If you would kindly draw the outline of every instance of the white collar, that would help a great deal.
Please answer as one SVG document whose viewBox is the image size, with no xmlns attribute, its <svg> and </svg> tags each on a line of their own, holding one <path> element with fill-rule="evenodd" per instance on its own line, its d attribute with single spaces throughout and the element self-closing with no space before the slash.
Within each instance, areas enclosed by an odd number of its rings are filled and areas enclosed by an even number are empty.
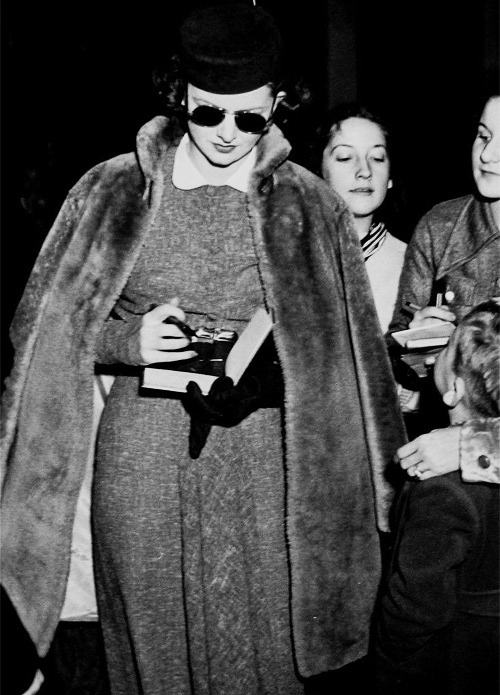
<svg viewBox="0 0 500 695">
<path fill-rule="evenodd" d="M 185 133 L 176 151 L 172 175 L 172 183 L 178 188 L 184 190 L 188 190 L 207 185 L 226 185 L 245 193 L 248 191 L 249 177 L 255 163 L 256 155 L 255 147 L 243 159 L 240 165 L 234 173 L 222 184 L 215 184 L 206 179 L 200 172 L 194 164 L 188 152 L 189 135 Z"/>
</svg>

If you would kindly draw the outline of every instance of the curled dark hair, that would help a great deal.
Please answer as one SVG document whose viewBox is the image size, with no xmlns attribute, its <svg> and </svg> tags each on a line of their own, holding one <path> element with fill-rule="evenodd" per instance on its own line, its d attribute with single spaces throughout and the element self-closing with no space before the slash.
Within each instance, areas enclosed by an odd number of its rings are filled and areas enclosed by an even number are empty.
<svg viewBox="0 0 500 695">
<path fill-rule="evenodd" d="M 155 68 L 152 75 L 152 81 L 159 103 L 159 107 L 161 112 L 172 120 L 173 125 L 177 124 L 184 132 L 187 128 L 186 124 L 185 107 L 183 103 L 186 92 L 187 80 L 183 72 L 182 63 L 178 53 L 175 53 L 160 67 Z M 274 94 L 276 94 L 280 91 L 288 92 L 288 82 L 285 76 L 282 81 L 278 83 L 268 83 Z M 288 106 L 285 102 L 285 108 Z"/>
<path fill-rule="evenodd" d="M 359 118 L 367 120 L 374 123 L 379 126 L 385 137 L 389 159 L 392 167 L 392 144 L 389 129 L 382 117 L 359 102 L 352 101 L 342 103 L 330 110 L 319 124 L 316 131 L 317 163 L 318 174 L 321 174 L 321 161 L 324 150 L 328 143 L 331 136 L 339 131 L 343 122 L 350 118 Z"/>
<path fill-rule="evenodd" d="M 159 103 L 159 107 L 162 113 L 170 118 L 185 130 L 185 123 L 184 108 L 182 104 L 185 94 L 185 81 L 182 71 L 181 62 L 178 54 L 173 54 L 167 60 L 165 64 L 154 69 L 152 76 L 152 81 Z"/>
<path fill-rule="evenodd" d="M 314 131 L 312 141 L 310 167 L 313 172 L 322 177 L 322 166 L 323 154 L 332 135 L 339 131 L 343 122 L 350 118 L 359 118 L 367 120 L 379 126 L 385 137 L 388 157 L 390 165 L 390 173 L 393 184 L 392 188 L 388 190 L 384 201 L 381 206 L 374 214 L 374 222 L 383 221 L 391 232 L 396 236 L 406 241 L 412 231 L 412 223 L 407 212 L 408 206 L 399 166 L 397 151 L 394 145 L 390 127 L 386 118 L 380 113 L 357 101 L 347 101 L 339 104 L 328 111 L 319 121 Z"/>
<path fill-rule="evenodd" d="M 479 121 L 484 108 L 490 99 L 500 96 L 500 83 L 499 68 L 493 68 L 486 72 L 480 85 L 477 96 L 475 99 L 475 105 L 473 111 L 473 115 L 474 121 L 473 126 L 473 130 L 475 130 Z"/>
</svg>

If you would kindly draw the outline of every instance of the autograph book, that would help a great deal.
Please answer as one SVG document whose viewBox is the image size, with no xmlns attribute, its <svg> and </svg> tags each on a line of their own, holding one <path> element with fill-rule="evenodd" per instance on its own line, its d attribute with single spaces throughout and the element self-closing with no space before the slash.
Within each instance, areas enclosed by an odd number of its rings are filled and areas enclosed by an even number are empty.
<svg viewBox="0 0 500 695">
<path fill-rule="evenodd" d="M 212 384 L 220 376 L 225 375 L 231 378 L 236 385 L 271 331 L 273 324 L 272 318 L 265 309 L 259 307 L 224 359 L 221 359 L 219 352 L 216 359 L 204 358 L 193 358 L 183 361 L 158 363 L 149 365 L 143 371 L 142 388 L 163 390 L 184 393 L 189 381 L 196 381 L 204 395 L 208 393 Z"/>
</svg>

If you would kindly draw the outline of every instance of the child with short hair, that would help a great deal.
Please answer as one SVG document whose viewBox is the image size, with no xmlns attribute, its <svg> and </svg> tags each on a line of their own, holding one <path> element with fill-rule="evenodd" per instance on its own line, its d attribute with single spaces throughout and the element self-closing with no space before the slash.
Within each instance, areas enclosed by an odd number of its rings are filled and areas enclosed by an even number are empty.
<svg viewBox="0 0 500 695">
<path fill-rule="evenodd" d="M 395 507 L 395 546 L 382 594 L 376 624 L 375 649 L 379 692 L 384 695 L 423 693 L 427 695 L 497 695 L 499 691 L 499 486 L 490 483 L 464 483 L 458 471 L 422 480 L 418 476 L 405 483 Z M 500 306 L 498 299 L 480 303 L 463 318 L 452 335 L 447 346 L 439 355 L 434 368 L 434 380 L 444 402 L 450 410 L 451 427 L 476 417 L 498 417 L 500 410 Z"/>
</svg>

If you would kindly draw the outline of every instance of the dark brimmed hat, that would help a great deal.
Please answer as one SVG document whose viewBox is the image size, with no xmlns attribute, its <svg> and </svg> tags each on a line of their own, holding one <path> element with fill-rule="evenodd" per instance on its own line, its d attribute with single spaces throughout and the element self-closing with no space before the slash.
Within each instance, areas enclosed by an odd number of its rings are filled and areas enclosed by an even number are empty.
<svg viewBox="0 0 500 695">
<path fill-rule="evenodd" d="M 281 75 L 282 44 L 279 30 L 270 14 L 264 8 L 238 3 L 205 7 L 194 11 L 185 19 L 180 28 L 180 54 L 183 70 L 188 82 L 201 89 L 218 94 L 237 94 L 251 91 L 271 82 L 277 82 Z"/>
</svg>

